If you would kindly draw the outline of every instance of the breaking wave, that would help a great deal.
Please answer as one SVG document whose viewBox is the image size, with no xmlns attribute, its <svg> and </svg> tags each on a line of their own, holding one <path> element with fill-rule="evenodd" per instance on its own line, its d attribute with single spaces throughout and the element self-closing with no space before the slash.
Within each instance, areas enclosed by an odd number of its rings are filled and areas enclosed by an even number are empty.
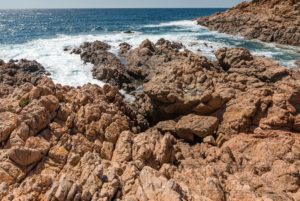
<svg viewBox="0 0 300 201">
<path fill-rule="evenodd" d="M 214 51 L 224 46 L 231 47 L 245 47 L 251 50 L 254 55 L 263 55 L 274 59 L 286 66 L 292 66 L 295 61 L 300 59 L 299 53 L 295 50 L 290 48 L 281 48 L 276 46 L 255 41 L 246 40 L 240 37 L 231 36 L 210 31 L 196 24 L 196 22 L 188 20 L 182 20 L 180 21 L 174 21 L 157 24 L 144 25 L 138 28 L 132 34 L 128 34 L 121 32 L 107 32 L 91 35 L 92 34 L 70 35 L 57 35 L 53 38 L 35 40 L 21 44 L 10 44 L 0 45 L 0 57 L 6 61 L 13 59 L 19 59 L 24 58 L 32 60 L 36 60 L 42 64 L 51 74 L 51 76 L 56 83 L 74 86 L 80 86 L 87 83 L 92 83 L 101 85 L 105 84 L 98 80 L 93 79 L 91 71 L 92 64 L 84 64 L 78 55 L 72 55 L 63 49 L 67 47 L 70 49 L 79 46 L 82 42 L 100 40 L 109 44 L 112 46 L 111 52 L 117 53 L 119 44 L 123 42 L 127 42 L 136 48 L 143 40 L 148 39 L 155 42 L 161 38 L 183 43 L 188 49 L 208 57 L 215 60 Z M 167 28 L 163 32 L 159 29 L 163 27 Z M 147 30 L 141 31 L 144 27 Z M 155 34 L 152 30 L 156 30 Z"/>
</svg>

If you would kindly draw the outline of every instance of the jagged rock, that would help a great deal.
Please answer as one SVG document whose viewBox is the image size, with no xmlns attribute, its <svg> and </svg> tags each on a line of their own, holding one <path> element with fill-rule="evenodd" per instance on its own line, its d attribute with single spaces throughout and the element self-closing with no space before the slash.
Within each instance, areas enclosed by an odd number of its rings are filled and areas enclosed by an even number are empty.
<svg viewBox="0 0 300 201">
<path fill-rule="evenodd" d="M 287 75 L 288 73 L 287 69 L 281 66 L 270 60 L 257 58 L 256 59 L 250 54 L 249 50 L 242 48 L 230 48 L 232 49 L 225 48 L 221 48 L 216 52 L 216 56 L 219 62 L 223 69 L 227 70 L 231 73 L 236 72 L 240 74 L 249 75 L 255 76 L 263 81 L 268 80 L 273 81 L 277 79 Z M 251 68 L 248 67 L 251 66 Z"/>
<path fill-rule="evenodd" d="M 94 64 L 93 71 L 93 77 L 100 80 L 111 84 L 115 86 L 121 87 L 125 83 L 130 83 L 130 77 L 127 73 L 126 69 L 119 59 L 113 54 L 108 51 L 111 47 L 107 44 L 100 41 L 95 41 L 91 43 L 87 42 L 85 43 L 78 48 L 73 50 L 72 53 L 79 54 L 81 55 L 81 59 L 85 62 L 89 62 Z"/>
<path fill-rule="evenodd" d="M 132 47 L 131 45 L 125 42 L 120 44 L 119 43 L 120 51 L 121 56 L 122 55 L 128 52 Z"/>
<path fill-rule="evenodd" d="M 296 61 L 295 64 L 299 69 L 300 67 L 300 60 L 298 61 Z"/>
<path fill-rule="evenodd" d="M 182 43 L 172 42 L 168 40 L 166 40 L 162 38 L 160 39 L 159 39 L 155 45 L 158 46 L 163 49 L 168 49 L 178 51 L 181 49 L 185 48 L 183 44 Z"/>
<path fill-rule="evenodd" d="M 35 84 L 47 74 L 47 73 L 42 65 L 35 61 L 31 61 L 23 59 L 19 61 L 13 61 L 6 63 L 2 61 L 1 63 L 0 61 L 0 82 L 5 85 L 12 86 L 19 86 L 25 83 L 28 83 Z"/>
<path fill-rule="evenodd" d="M 140 56 L 144 56 L 148 54 L 146 53 L 152 54 L 150 53 L 155 52 L 156 49 L 155 46 L 150 40 L 147 39 L 145 40 L 140 44 L 139 49 L 140 47 L 139 53 L 142 55 Z M 145 53 L 147 54 L 144 54 Z"/>
<path fill-rule="evenodd" d="M 28 148 L 15 147 L 9 150 L 9 158 L 19 165 L 24 166 L 30 165 L 35 163 L 42 159 L 43 156 L 41 151 L 39 150 Z"/>
<path fill-rule="evenodd" d="M 255 60 L 254 59 L 253 57 L 250 53 L 249 50 L 248 50 L 244 48 L 236 48 L 232 49 L 222 48 L 218 50 L 215 55 L 223 69 L 228 70 L 230 67 L 235 66 L 239 66 L 243 63 L 242 62 Z"/>
<path fill-rule="evenodd" d="M 17 127 L 20 122 L 17 115 L 13 113 L 9 112 L 2 112 L 4 113 L 0 113 L 0 142 L 5 141 L 10 135 L 13 130 Z"/>
<path fill-rule="evenodd" d="M 213 145 L 216 145 L 216 142 L 213 136 L 211 135 L 209 136 L 205 136 L 207 137 L 203 138 L 203 142 L 206 143 Z"/>
<path fill-rule="evenodd" d="M 296 71 L 287 70 L 265 58 L 253 56 L 247 50 L 232 48 L 219 50 L 216 54 L 219 60 L 215 62 L 187 50 L 180 44 L 161 39 L 155 44 L 147 40 L 139 47 L 120 54 L 126 60 L 123 66 L 128 65 L 128 72 L 139 88 L 130 95 L 136 96 L 132 103 L 126 102 L 116 87 L 105 84 L 103 88 L 96 85 L 89 84 L 76 88 L 54 84 L 51 79 L 44 77 L 34 83 L 26 82 L 15 85 L 2 84 L 6 81 L 0 81 L 0 133 L 0 200 L 153 200 L 290 200 L 299 200 L 299 152 L 300 142 L 299 133 L 300 83 Z M 110 55 L 105 53 L 109 47 L 100 42 L 86 44 L 86 49 L 95 48 L 82 56 L 92 62 Z M 28 73 L 28 79 L 35 78 L 35 74 Z M 18 68 L 16 74 L 22 73 L 22 69 Z M 113 60 L 107 61 L 107 65 L 113 64 Z"/>
<path fill-rule="evenodd" d="M 127 30 L 129 31 L 124 31 L 124 33 L 129 34 L 135 33 L 133 31 Z"/>
<path fill-rule="evenodd" d="M 202 116 L 200 116 L 191 114 L 180 118 L 176 125 L 176 132 L 179 137 L 188 140 L 193 141 L 194 139 L 194 135 L 195 135 L 201 138 L 205 138 L 205 137 L 213 134 L 217 128 L 218 124 L 218 120 L 216 117 Z"/>
<path fill-rule="evenodd" d="M 258 39 L 267 42 L 273 42 L 290 45 L 299 46 L 300 44 L 299 26 L 300 22 L 299 17 L 300 12 L 299 9 L 299 1 L 295 0 L 288 0 L 284 1 L 274 0 L 265 0 L 259 1 L 242 2 L 235 7 L 223 13 L 218 13 L 208 17 L 203 17 L 196 20 L 200 25 L 207 26 L 209 29 L 236 35 L 240 35 L 252 39 Z"/>
<path fill-rule="evenodd" d="M 148 167 L 144 167 L 140 174 L 139 180 L 140 182 L 140 186 L 138 190 L 137 191 L 137 196 L 141 198 L 143 200 L 164 200 L 169 201 L 174 200 L 176 201 L 185 200 L 182 190 L 176 183 L 176 182 L 172 180 L 168 180 L 162 176 L 156 171 Z"/>
</svg>

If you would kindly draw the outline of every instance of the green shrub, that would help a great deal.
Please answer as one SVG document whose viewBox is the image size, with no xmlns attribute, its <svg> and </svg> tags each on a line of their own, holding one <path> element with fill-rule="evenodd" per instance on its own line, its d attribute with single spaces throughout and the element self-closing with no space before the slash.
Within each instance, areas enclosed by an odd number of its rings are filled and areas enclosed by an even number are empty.
<svg viewBox="0 0 300 201">
<path fill-rule="evenodd" d="M 28 98 L 24 98 L 26 99 L 22 99 L 19 103 L 19 105 L 22 109 L 23 108 L 29 104 L 30 103 L 30 99 Z"/>
</svg>

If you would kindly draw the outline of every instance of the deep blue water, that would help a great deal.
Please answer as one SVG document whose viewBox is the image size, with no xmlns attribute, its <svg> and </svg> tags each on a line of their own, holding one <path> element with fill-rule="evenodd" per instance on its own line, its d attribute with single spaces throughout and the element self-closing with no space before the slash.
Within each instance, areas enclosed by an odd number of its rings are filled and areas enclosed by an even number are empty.
<svg viewBox="0 0 300 201">
<path fill-rule="evenodd" d="M 73 35 L 78 34 L 94 34 L 106 32 L 132 30 L 153 31 L 153 29 L 146 29 L 141 28 L 143 25 L 182 20 L 190 20 L 200 16 L 205 16 L 210 15 L 216 12 L 220 12 L 226 10 L 221 8 L 217 9 L 212 9 L 74 9 L 28 10 L 0 10 L 0 43 L 5 44 L 14 44 L 23 43 L 34 39 L 45 38 L 49 38 L 59 34 Z M 161 31 L 164 31 L 162 27 Z"/>
<path fill-rule="evenodd" d="M 102 83 L 92 78 L 91 70 L 92 66 L 83 64 L 83 63 L 78 55 L 72 55 L 68 52 L 62 51 L 66 47 L 77 47 L 82 43 L 88 41 L 100 40 L 109 44 L 112 46 L 111 52 L 117 52 L 118 46 L 121 42 L 126 42 L 130 44 L 134 47 L 138 46 L 143 40 L 149 39 L 154 42 L 161 38 L 183 43 L 188 49 L 208 57 L 215 60 L 214 52 L 219 48 L 224 47 L 244 47 L 249 49 L 253 54 L 272 58 L 284 65 L 288 67 L 293 66 L 295 61 L 300 59 L 300 50 L 290 47 L 283 47 L 251 40 L 246 40 L 240 37 L 217 33 L 209 30 L 196 24 L 193 19 L 202 16 L 207 16 L 217 12 L 225 11 L 225 9 L 58 9 L 56 10 L 0 10 L 0 59 L 7 61 L 10 59 L 19 59 L 24 58 L 38 61 L 51 73 L 54 81 L 65 84 L 78 86 L 90 82 L 100 84 Z M 129 30 L 134 33 L 128 34 L 123 32 Z"/>
</svg>

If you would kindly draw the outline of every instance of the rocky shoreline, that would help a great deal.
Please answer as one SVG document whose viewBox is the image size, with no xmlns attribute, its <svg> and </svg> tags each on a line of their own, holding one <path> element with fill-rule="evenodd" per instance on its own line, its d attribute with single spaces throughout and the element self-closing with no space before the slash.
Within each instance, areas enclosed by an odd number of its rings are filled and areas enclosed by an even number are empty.
<svg viewBox="0 0 300 201">
<path fill-rule="evenodd" d="M 272 42 L 287 45 L 300 46 L 300 2 L 297 0 L 253 0 L 249 2 L 244 2 L 229 10 L 223 13 L 218 13 L 214 15 L 197 19 L 198 24 L 208 27 L 211 30 L 213 30 L 234 35 L 240 35 L 250 39 L 258 39 L 265 42 Z"/>
<path fill-rule="evenodd" d="M 300 200 L 300 134 L 300 73 L 285 68 L 267 58 L 254 56 L 247 50 L 242 48 L 221 48 L 215 54 L 218 61 L 212 61 L 188 50 L 181 44 L 162 39 L 155 44 L 146 39 L 137 49 L 125 43 L 120 44 L 119 55 L 111 54 L 109 45 L 99 41 L 85 43 L 69 52 L 80 55 L 83 61 L 93 63 L 93 76 L 108 83 L 104 87 L 88 84 L 76 88 L 53 83 L 41 65 L 34 61 L 20 60 L 0 63 L 0 200 L 47 200 L 51 201 L 78 200 L 118 200 L 137 201 L 156 200 L 173 201 L 192 200 L 232 201 L 245 200 Z M 133 102 L 127 102 L 118 90 L 123 89 L 136 98 Z"/>
</svg>

